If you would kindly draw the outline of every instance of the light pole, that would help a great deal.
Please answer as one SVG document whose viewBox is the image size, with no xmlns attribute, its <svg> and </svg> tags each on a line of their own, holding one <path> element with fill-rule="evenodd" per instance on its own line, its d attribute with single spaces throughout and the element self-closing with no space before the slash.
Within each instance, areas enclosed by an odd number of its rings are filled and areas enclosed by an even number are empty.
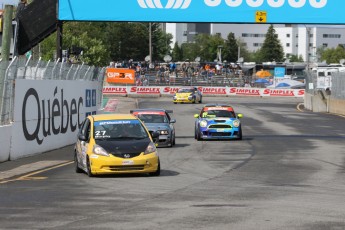
<svg viewBox="0 0 345 230">
<path fill-rule="evenodd" d="M 221 51 L 223 47 L 222 45 L 218 45 L 219 52 L 219 56 L 218 59 L 221 64 L 222 62 L 222 60 Z"/>
<path fill-rule="evenodd" d="M 150 21 L 149 26 L 149 58 L 150 56 L 149 66 L 153 65 L 152 64 L 152 24 Z"/>
</svg>

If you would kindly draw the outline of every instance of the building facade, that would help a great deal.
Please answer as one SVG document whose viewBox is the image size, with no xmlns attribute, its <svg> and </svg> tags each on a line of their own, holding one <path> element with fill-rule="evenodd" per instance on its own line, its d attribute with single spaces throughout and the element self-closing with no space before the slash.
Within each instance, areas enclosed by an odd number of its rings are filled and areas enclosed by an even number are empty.
<svg viewBox="0 0 345 230">
<path fill-rule="evenodd" d="M 345 45 L 345 27 L 337 26 L 326 26 L 287 24 L 275 24 L 274 27 L 284 50 L 285 56 L 294 55 L 301 56 L 305 62 L 321 62 L 317 55 L 317 49 L 321 47 L 328 48 L 335 48 L 339 45 Z M 166 32 L 173 34 L 173 40 L 172 47 L 176 42 L 180 45 L 183 43 L 194 42 L 195 35 L 202 33 L 214 35 L 215 34 L 220 34 L 225 40 L 230 32 L 234 33 L 236 38 L 241 40 L 251 52 L 256 51 L 262 47 L 266 34 L 270 24 L 222 24 L 200 23 L 166 23 Z"/>
</svg>

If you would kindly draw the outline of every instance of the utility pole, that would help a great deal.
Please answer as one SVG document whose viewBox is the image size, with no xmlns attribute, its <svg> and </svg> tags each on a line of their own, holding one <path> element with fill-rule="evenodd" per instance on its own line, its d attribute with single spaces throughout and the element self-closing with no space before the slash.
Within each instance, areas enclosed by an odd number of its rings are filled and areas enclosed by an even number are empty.
<svg viewBox="0 0 345 230">
<path fill-rule="evenodd" d="M 150 21 L 149 26 L 149 53 L 150 61 L 149 65 L 150 64 L 149 66 L 151 66 L 152 62 L 152 24 Z"/>
<path fill-rule="evenodd" d="M 11 42 L 12 24 L 13 6 L 14 5 L 5 5 L 5 9 L 3 18 L 4 22 L 3 30 L 2 43 L 1 58 L 6 61 L 7 60 L 8 61 L 10 57 L 10 48 Z"/>
<path fill-rule="evenodd" d="M 57 37 L 56 48 L 57 60 L 60 60 L 61 63 L 62 60 L 62 42 L 63 36 L 62 38 L 63 30 L 63 26 L 62 21 L 58 21 L 57 24 Z"/>
<path fill-rule="evenodd" d="M 13 5 L 5 5 L 5 9 L 3 17 L 4 22 L 3 31 L 1 53 L 1 59 L 4 60 L 0 62 L 0 111 L 4 111 L 2 109 L 3 103 L 2 105 L 3 98 L 2 98 L 4 90 L 5 78 L 6 70 L 10 57 L 10 47 L 11 41 L 12 25 Z M 2 121 L 2 114 L 0 114 L 0 121 Z"/>
</svg>

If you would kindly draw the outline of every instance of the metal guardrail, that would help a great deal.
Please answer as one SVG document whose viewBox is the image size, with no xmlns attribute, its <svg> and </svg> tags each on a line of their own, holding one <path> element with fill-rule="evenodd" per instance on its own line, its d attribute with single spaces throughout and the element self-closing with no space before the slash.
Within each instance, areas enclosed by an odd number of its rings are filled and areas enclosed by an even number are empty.
<svg viewBox="0 0 345 230">
<path fill-rule="evenodd" d="M 54 62 L 50 61 L 46 62 L 41 60 L 32 60 L 30 56 L 28 59 L 15 57 L 11 62 L 0 60 L 0 79 L 4 79 L 0 83 L 0 125 L 10 124 L 13 121 L 14 105 L 15 79 L 22 79 L 45 80 L 72 80 L 95 81 L 99 81 L 102 87 L 105 73 L 105 68 L 94 67 L 85 65 L 84 63 L 77 65 L 64 62 L 64 60 L 61 62 L 58 60 Z"/>
</svg>

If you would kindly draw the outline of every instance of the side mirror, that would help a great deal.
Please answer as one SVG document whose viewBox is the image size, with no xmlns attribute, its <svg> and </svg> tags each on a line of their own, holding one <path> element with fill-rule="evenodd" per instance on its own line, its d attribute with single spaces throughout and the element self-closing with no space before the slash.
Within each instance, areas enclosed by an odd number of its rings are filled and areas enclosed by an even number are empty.
<svg viewBox="0 0 345 230">
<path fill-rule="evenodd" d="M 237 114 L 238 119 L 239 118 L 242 118 L 243 116 L 243 114 L 239 114 L 241 113 Z"/>
<path fill-rule="evenodd" d="M 194 118 L 199 118 L 199 115 L 198 114 L 194 114 Z"/>
<path fill-rule="evenodd" d="M 175 119 L 171 119 L 170 122 L 171 123 L 176 123 L 176 120 Z"/>
<path fill-rule="evenodd" d="M 79 134 L 78 137 L 79 140 L 82 141 L 87 141 L 87 139 L 85 135 L 83 134 Z"/>
</svg>

